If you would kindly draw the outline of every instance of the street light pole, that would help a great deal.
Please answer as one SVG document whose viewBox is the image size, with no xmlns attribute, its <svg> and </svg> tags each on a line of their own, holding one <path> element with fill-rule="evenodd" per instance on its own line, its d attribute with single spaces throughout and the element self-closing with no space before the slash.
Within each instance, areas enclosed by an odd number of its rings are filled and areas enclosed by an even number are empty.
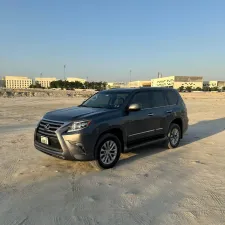
<svg viewBox="0 0 225 225">
<path fill-rule="evenodd" d="M 129 78 L 130 82 L 129 83 L 129 88 L 131 85 L 131 75 L 132 71 L 130 69 L 129 74 Z"/>
<path fill-rule="evenodd" d="M 66 80 L 66 65 L 64 65 L 64 80 Z"/>
</svg>

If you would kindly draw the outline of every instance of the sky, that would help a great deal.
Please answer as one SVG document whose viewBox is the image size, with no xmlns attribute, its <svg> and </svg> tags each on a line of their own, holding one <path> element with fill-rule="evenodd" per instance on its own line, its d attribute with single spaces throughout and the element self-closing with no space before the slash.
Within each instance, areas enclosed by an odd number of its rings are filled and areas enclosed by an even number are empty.
<svg viewBox="0 0 225 225">
<path fill-rule="evenodd" d="M 219 0 L 126 0 L 41 0 L 37 1 L 31 0 L 0 0 L 0 76 L 13 75 L 28 76 L 32 78 L 39 77 L 41 72 L 43 77 L 53 77 L 64 79 L 64 65 L 66 65 L 66 77 L 78 77 L 96 81 L 102 80 L 110 82 L 117 81 L 129 81 L 131 72 L 131 80 L 147 80 L 157 77 L 157 73 L 161 72 L 164 76 L 174 75 L 179 76 L 204 76 L 205 80 L 225 80 L 225 0 Z"/>
</svg>

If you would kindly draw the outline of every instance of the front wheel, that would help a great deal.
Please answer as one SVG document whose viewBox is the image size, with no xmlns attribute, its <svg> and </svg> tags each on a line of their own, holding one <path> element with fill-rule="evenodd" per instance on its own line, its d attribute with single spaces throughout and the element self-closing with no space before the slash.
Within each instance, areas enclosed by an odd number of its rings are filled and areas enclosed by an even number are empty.
<svg viewBox="0 0 225 225">
<path fill-rule="evenodd" d="M 181 129 L 179 125 L 172 123 L 170 126 L 169 131 L 167 136 L 168 140 L 166 142 L 166 147 L 169 147 L 167 148 L 172 149 L 178 147 L 178 146 L 180 142 L 181 136 Z"/>
<path fill-rule="evenodd" d="M 99 168 L 108 169 L 114 167 L 118 161 L 120 157 L 121 151 L 121 143 L 120 141 L 115 135 L 111 134 L 107 134 L 100 138 L 100 139 L 97 144 L 95 151 L 96 151 L 96 162 Z"/>
</svg>

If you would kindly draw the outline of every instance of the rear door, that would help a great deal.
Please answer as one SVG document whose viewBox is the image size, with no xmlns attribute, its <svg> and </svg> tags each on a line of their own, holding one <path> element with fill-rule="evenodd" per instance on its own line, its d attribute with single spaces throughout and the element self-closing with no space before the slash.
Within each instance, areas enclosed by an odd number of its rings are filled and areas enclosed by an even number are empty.
<svg viewBox="0 0 225 225">
<path fill-rule="evenodd" d="M 165 94 L 167 101 L 168 104 L 167 109 L 165 113 L 166 113 L 167 125 L 167 131 L 169 128 L 169 126 L 174 119 L 178 117 L 181 117 L 180 106 L 178 104 L 179 100 L 179 96 L 175 89 L 169 89 L 165 91 Z"/>
<path fill-rule="evenodd" d="M 163 90 L 150 90 L 150 100 L 151 108 L 149 113 L 152 115 L 152 119 L 154 122 L 154 134 L 155 136 L 159 136 L 165 134 L 166 126 L 166 122 L 168 107 L 167 101 Z"/>
</svg>

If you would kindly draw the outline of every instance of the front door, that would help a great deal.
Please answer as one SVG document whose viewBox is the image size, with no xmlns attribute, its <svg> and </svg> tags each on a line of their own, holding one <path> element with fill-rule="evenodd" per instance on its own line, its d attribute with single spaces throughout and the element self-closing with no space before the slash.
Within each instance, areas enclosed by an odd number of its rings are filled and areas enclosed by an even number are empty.
<svg viewBox="0 0 225 225">
<path fill-rule="evenodd" d="M 127 117 L 126 127 L 127 131 L 127 137 L 128 143 L 131 143 L 140 141 L 148 138 L 153 136 L 155 131 L 154 128 L 156 125 L 154 120 L 154 116 L 151 111 L 150 106 L 149 92 L 145 91 L 147 92 L 139 92 L 134 95 L 130 103 L 128 104 L 133 104 L 137 103 L 141 106 L 141 110 L 139 111 L 133 112 L 129 112 L 129 114 Z"/>
</svg>

